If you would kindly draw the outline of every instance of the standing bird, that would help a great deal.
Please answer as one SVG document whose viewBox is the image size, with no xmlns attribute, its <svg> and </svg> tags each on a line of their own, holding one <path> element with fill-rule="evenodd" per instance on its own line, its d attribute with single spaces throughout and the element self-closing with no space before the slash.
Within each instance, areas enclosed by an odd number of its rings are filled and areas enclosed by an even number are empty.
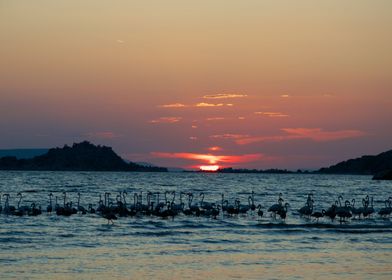
<svg viewBox="0 0 392 280">
<path fill-rule="evenodd" d="M 362 208 L 356 208 L 355 205 L 355 199 L 352 199 L 351 205 L 350 209 L 353 216 L 355 219 L 355 216 L 358 216 L 359 220 L 362 213 Z"/>
<path fill-rule="evenodd" d="M 283 220 L 285 220 L 287 216 L 288 206 L 289 208 L 289 203 L 285 203 L 285 205 L 278 210 L 277 213 L 281 218 Z"/>
<path fill-rule="evenodd" d="M 282 193 L 279 193 L 278 203 L 277 204 L 273 204 L 270 208 L 269 206 L 268 212 L 271 212 L 271 216 L 273 215 L 274 218 L 276 218 L 276 215 L 278 211 L 282 210 L 283 206 L 284 199 L 282 197 Z"/>
<path fill-rule="evenodd" d="M 345 202 L 345 206 L 343 207 L 338 207 L 336 211 L 336 215 L 340 218 L 340 223 L 345 222 L 347 221 L 345 220 L 352 217 L 352 214 L 350 210 L 350 205 L 351 205 L 349 200 L 346 200 Z"/>
<path fill-rule="evenodd" d="M 313 213 L 312 212 L 311 216 L 314 217 L 318 224 L 319 221 L 319 217 L 320 218 L 324 217 L 325 210 L 324 209 L 320 212 L 317 211 Z"/>
<path fill-rule="evenodd" d="M 81 212 L 82 214 L 86 214 L 87 212 L 87 210 L 82 206 L 80 206 L 80 199 L 81 195 L 79 191 L 78 194 L 77 207 L 77 211 Z"/>
<path fill-rule="evenodd" d="M 365 203 L 365 208 L 363 212 L 363 216 L 366 217 L 370 217 L 375 211 L 373 205 L 373 197 L 371 197 L 370 203 L 370 207 L 369 204 L 369 196 L 366 196 Z"/>
<path fill-rule="evenodd" d="M 378 213 L 380 216 L 385 218 L 391 214 L 392 213 L 392 209 L 391 205 L 392 201 L 392 197 L 388 197 L 390 198 L 383 203 L 385 203 L 385 207 L 380 209 Z"/>
<path fill-rule="evenodd" d="M 263 211 L 261 210 L 262 206 L 259 204 L 258 203 L 257 209 L 258 209 L 257 214 L 261 219 L 263 216 Z"/>
<path fill-rule="evenodd" d="M 49 205 L 47 207 L 47 213 L 51 214 L 52 210 L 53 210 L 52 207 L 53 209 L 52 204 L 52 198 L 53 194 L 51 193 L 47 196 L 49 196 Z"/>
<path fill-rule="evenodd" d="M 301 216 L 305 216 L 310 217 L 313 211 L 313 204 L 314 202 L 312 198 L 311 199 L 311 194 L 309 194 L 307 199 L 307 203 L 306 201 L 305 206 L 301 207 L 298 211 L 299 212 Z"/>
<path fill-rule="evenodd" d="M 114 224 L 113 220 L 117 220 L 117 216 L 111 211 L 110 207 L 106 207 L 104 211 L 102 213 L 102 217 L 103 217 L 108 220 L 108 225 L 111 221 L 112 225 Z"/>
</svg>

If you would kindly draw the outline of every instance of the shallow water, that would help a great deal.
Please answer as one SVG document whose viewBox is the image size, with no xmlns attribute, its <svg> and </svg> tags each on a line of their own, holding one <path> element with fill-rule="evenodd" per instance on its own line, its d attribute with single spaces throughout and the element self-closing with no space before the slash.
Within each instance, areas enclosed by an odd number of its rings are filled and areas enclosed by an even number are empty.
<svg viewBox="0 0 392 280">
<path fill-rule="evenodd" d="M 315 210 L 329 207 L 341 194 L 345 199 L 361 201 L 365 195 L 374 196 L 374 207 L 376 211 L 384 206 L 383 201 L 392 195 L 392 182 L 372 181 L 366 176 L 240 174 L 156 173 L 37 172 L 4 172 L 0 173 L 0 192 L 11 194 L 10 205 L 17 205 L 16 193 L 22 191 L 24 196 L 21 205 L 28 205 L 32 202 L 40 203 L 46 210 L 49 191 L 61 198 L 63 190 L 68 193 L 68 199 L 77 202 L 77 191 L 82 194 L 81 204 L 86 207 L 90 203 L 97 205 L 99 192 L 111 191 L 113 200 L 117 192 L 127 190 L 129 202 L 134 191 L 168 191 L 205 192 L 205 201 L 220 202 L 222 192 L 231 202 L 237 197 L 245 204 L 252 189 L 255 193 L 255 202 L 262 205 L 265 215 L 260 220 L 255 213 L 236 217 L 219 216 L 216 220 L 202 217 L 177 216 L 173 220 L 154 217 L 133 217 L 119 218 L 113 226 L 107 224 L 106 220 L 96 215 L 75 215 L 68 217 L 44 214 L 36 217 L 20 217 L 0 215 L 0 279 L 103 279 L 107 278 L 128 279 L 144 278 L 165 279 L 225 279 L 229 278 L 264 279 L 366 279 L 391 279 L 392 271 L 392 223 L 390 219 L 383 219 L 375 215 L 369 219 L 355 219 L 344 225 L 321 218 L 319 223 L 302 218 L 295 211 L 304 205 L 308 193 L 314 193 Z M 283 192 L 284 200 L 291 204 L 286 221 L 275 220 L 265 213 L 267 208 L 276 202 L 279 192 Z"/>
</svg>

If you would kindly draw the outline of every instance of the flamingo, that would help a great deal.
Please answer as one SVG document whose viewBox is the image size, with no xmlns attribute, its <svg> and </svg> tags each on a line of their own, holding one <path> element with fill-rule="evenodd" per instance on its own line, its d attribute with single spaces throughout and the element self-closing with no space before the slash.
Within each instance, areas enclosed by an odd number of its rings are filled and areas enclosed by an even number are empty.
<svg viewBox="0 0 392 280">
<path fill-rule="evenodd" d="M 362 209 L 360 208 L 356 208 L 355 205 L 355 199 L 352 199 L 352 201 L 350 209 L 352 213 L 353 216 L 355 216 L 353 217 L 358 216 L 359 219 L 362 213 Z"/>
<path fill-rule="evenodd" d="M 306 202 L 305 206 L 301 207 L 298 211 L 299 212 L 301 216 L 306 216 L 310 217 L 313 211 L 313 202 L 314 202 L 312 198 L 311 199 L 312 194 L 308 194 L 307 202 Z"/>
<path fill-rule="evenodd" d="M 268 212 L 271 212 L 271 216 L 273 213 L 274 217 L 276 217 L 276 213 L 282 209 L 284 200 L 282 197 L 283 196 L 282 193 L 279 193 L 278 203 L 277 204 L 273 204 L 270 208 L 269 206 Z"/>
<path fill-rule="evenodd" d="M 205 210 L 211 210 L 213 207 L 213 203 L 209 202 L 205 202 L 204 200 L 204 196 L 205 196 L 203 192 L 201 192 L 199 196 L 201 198 L 200 201 L 200 207 Z"/>
<path fill-rule="evenodd" d="M 87 210 L 82 206 L 80 206 L 80 199 L 81 195 L 79 191 L 78 193 L 78 197 L 77 206 L 77 210 L 83 214 L 86 214 L 87 212 Z"/>
<path fill-rule="evenodd" d="M 263 216 L 263 211 L 260 209 L 262 208 L 261 204 L 258 204 L 257 209 L 258 209 L 257 213 L 260 218 Z"/>
<path fill-rule="evenodd" d="M 320 212 L 317 211 L 311 214 L 311 216 L 315 218 L 317 220 L 317 224 L 319 222 L 319 218 L 325 217 L 324 216 L 325 211 L 324 209 Z"/>
<path fill-rule="evenodd" d="M 52 211 L 52 207 L 53 209 L 52 204 L 52 198 L 53 194 L 51 193 L 49 193 L 48 197 L 49 195 L 49 205 L 47 207 L 47 213 L 49 213 L 49 215 Z"/>
<path fill-rule="evenodd" d="M 368 217 L 368 216 L 370 217 L 375 211 L 373 205 L 373 197 L 371 197 L 370 204 L 370 208 L 369 205 L 369 196 L 367 196 L 365 201 L 366 205 L 365 210 L 364 208 L 363 215 L 364 217 Z"/>
<path fill-rule="evenodd" d="M 285 203 L 285 205 L 278 210 L 277 213 L 281 218 L 281 219 L 285 220 L 287 216 L 288 207 L 290 206 L 289 203 Z"/>
<path fill-rule="evenodd" d="M 378 213 L 380 216 L 386 218 L 388 215 L 389 217 L 392 212 L 392 208 L 391 205 L 392 201 L 392 197 L 389 197 L 389 199 L 385 200 L 385 207 L 380 209 Z"/>
</svg>

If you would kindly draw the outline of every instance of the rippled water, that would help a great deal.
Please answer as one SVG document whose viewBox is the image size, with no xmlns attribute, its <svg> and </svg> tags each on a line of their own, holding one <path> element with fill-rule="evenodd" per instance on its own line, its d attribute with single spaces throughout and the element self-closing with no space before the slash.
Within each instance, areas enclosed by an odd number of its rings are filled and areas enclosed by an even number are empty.
<svg viewBox="0 0 392 280">
<path fill-rule="evenodd" d="M 81 202 L 86 208 L 89 202 L 97 205 L 99 193 L 109 191 L 113 194 L 125 190 L 130 194 L 136 191 L 190 191 L 196 194 L 202 191 L 206 194 L 205 201 L 219 201 L 223 192 L 230 201 L 239 197 L 244 204 L 252 190 L 256 193 L 254 202 L 262 204 L 264 211 L 277 200 L 278 193 L 282 192 L 285 200 L 291 204 L 286 221 L 274 220 L 266 214 L 260 219 L 254 214 L 236 217 L 219 216 L 216 220 L 207 218 L 179 216 L 172 219 L 163 219 L 155 217 L 133 217 L 119 218 L 112 227 L 108 225 L 105 219 L 91 214 L 66 217 L 45 214 L 35 217 L 20 217 L 0 215 L 0 279 L 25 279 L 41 278 L 52 279 L 102 279 L 106 278 L 129 279 L 145 278 L 174 279 L 192 278 L 201 279 L 225 279 L 229 278 L 264 279 L 305 279 L 392 279 L 392 223 L 390 219 L 383 219 L 375 215 L 370 219 L 352 220 L 347 224 L 332 223 L 328 220 L 322 220 L 318 223 L 299 217 L 295 211 L 305 204 L 307 193 L 314 193 L 316 211 L 329 207 L 341 193 L 345 199 L 355 198 L 358 202 L 366 195 L 374 196 L 374 206 L 376 210 L 384 206 L 383 201 L 392 194 L 392 182 L 371 181 L 369 176 L 234 174 L 154 173 L 36 172 L 0 172 L 0 192 L 11 194 L 10 205 L 17 205 L 16 193 L 20 191 L 24 193 L 23 206 L 37 201 L 46 209 L 49 191 L 62 198 L 61 192 L 66 191 L 70 200 L 77 201 L 77 191 L 82 194 Z"/>
</svg>

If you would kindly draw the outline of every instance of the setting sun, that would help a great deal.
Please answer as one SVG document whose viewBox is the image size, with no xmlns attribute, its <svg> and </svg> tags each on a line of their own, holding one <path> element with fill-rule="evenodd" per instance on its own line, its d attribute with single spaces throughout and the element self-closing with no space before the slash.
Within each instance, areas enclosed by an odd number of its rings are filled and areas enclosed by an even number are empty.
<svg viewBox="0 0 392 280">
<path fill-rule="evenodd" d="M 204 165 L 206 166 L 201 166 L 199 167 L 201 171 L 216 172 L 219 168 L 219 166 L 217 165 Z"/>
</svg>

